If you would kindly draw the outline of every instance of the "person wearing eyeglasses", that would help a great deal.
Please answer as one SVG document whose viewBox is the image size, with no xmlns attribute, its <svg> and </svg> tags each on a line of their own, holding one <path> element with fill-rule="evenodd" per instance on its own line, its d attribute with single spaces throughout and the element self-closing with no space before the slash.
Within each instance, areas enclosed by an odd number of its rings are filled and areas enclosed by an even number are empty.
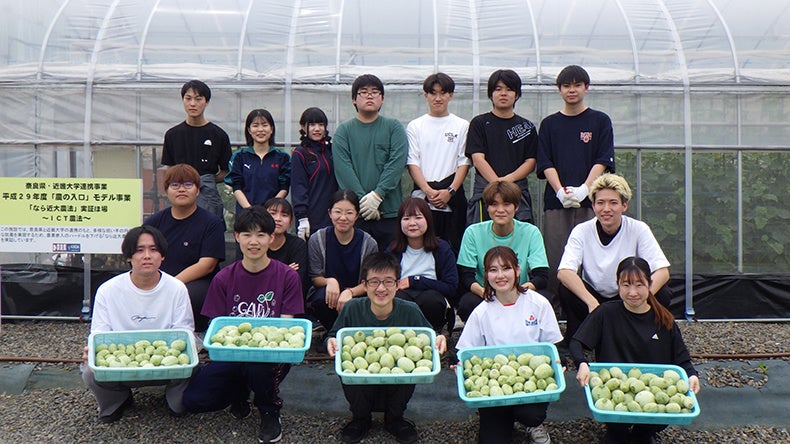
<svg viewBox="0 0 790 444">
<path fill-rule="evenodd" d="M 308 308 L 326 330 L 331 328 L 345 303 L 353 298 L 364 294 L 364 288 L 360 281 L 360 272 L 362 263 L 365 258 L 378 250 L 375 240 L 368 233 L 354 226 L 359 214 L 359 201 L 356 194 L 350 190 L 339 190 L 331 196 L 329 214 L 333 225 L 321 229 L 311 235 L 308 241 L 308 256 L 309 270 L 308 274 L 313 286 L 308 292 L 307 301 Z"/>
<path fill-rule="evenodd" d="M 335 174 L 339 188 L 352 190 L 360 199 L 360 216 L 359 227 L 376 239 L 379 250 L 384 250 L 392 240 L 397 228 L 397 210 L 402 200 L 401 179 L 406 163 L 408 148 L 408 140 L 402 124 L 396 119 L 379 115 L 384 101 L 384 86 L 379 78 L 371 74 L 365 74 L 356 78 L 352 86 L 351 97 L 357 113 L 355 117 L 341 123 L 336 130 L 333 145 Z"/>
<path fill-rule="evenodd" d="M 341 328 L 350 327 L 424 327 L 431 328 L 431 325 L 414 302 L 395 297 L 398 281 L 401 276 L 401 267 L 397 259 L 389 253 L 379 252 L 369 255 L 362 264 L 361 275 L 362 288 L 366 297 L 356 298 L 345 305 L 338 318 L 327 335 L 326 345 L 329 356 L 334 356 L 340 348 L 335 335 Z M 384 429 L 395 437 L 398 443 L 416 443 L 419 439 L 419 435 L 413 423 L 404 418 L 404 413 L 415 389 L 415 384 L 346 385 L 341 384 L 352 414 L 352 420 L 341 429 L 340 438 L 344 443 L 356 443 L 362 441 L 370 430 L 373 410 L 384 411 Z M 446 349 L 446 337 L 437 334 L 434 346 L 441 355 Z"/>
<path fill-rule="evenodd" d="M 149 216 L 144 223 L 157 228 L 164 236 L 168 243 L 170 252 L 163 260 L 161 270 L 175 277 L 186 285 L 191 301 L 196 331 L 205 331 L 208 325 L 208 319 L 200 314 L 201 309 L 211 280 L 219 269 L 219 263 L 225 260 L 225 222 L 209 211 L 197 205 L 197 199 L 200 193 L 201 183 L 201 176 L 192 166 L 185 164 L 175 164 L 167 170 L 164 177 L 164 188 L 171 206 Z"/>
</svg>

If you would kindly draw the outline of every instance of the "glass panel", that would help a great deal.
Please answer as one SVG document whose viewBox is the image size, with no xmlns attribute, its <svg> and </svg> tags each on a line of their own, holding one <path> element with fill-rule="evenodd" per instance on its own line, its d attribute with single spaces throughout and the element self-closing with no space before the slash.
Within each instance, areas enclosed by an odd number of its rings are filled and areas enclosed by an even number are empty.
<svg viewBox="0 0 790 444">
<path fill-rule="evenodd" d="M 737 153 L 697 153 L 693 155 L 693 237 L 694 271 L 701 273 L 737 273 L 738 218 L 737 209 L 738 192 L 737 187 Z"/>
<path fill-rule="evenodd" d="M 743 207 L 744 241 L 744 272 L 781 273 L 790 273 L 790 255 L 787 250 L 790 245 L 790 233 L 788 226 L 790 211 L 786 200 L 790 192 L 790 150 L 781 152 L 759 152 L 745 153 L 743 157 L 744 195 Z"/>
</svg>

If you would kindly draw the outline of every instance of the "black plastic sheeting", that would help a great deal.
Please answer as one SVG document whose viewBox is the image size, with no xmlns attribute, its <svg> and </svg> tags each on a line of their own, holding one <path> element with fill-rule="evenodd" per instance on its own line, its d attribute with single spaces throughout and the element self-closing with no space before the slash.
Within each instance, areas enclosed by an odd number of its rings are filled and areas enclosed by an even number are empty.
<svg viewBox="0 0 790 444">
<path fill-rule="evenodd" d="M 695 275 L 693 282 L 693 306 L 696 319 L 755 319 L 790 318 L 790 275 L 749 275 Z M 20 315 L 48 317 L 63 316 L 80 316 L 83 303 L 83 268 L 46 265 L 16 264 L 0 265 L 1 275 L 2 316 Z M 669 283 L 674 295 L 670 309 L 677 319 L 685 318 L 685 282 L 683 276 L 674 276 Z M 91 271 L 91 296 L 95 295 L 96 288 L 108 279 L 126 270 L 103 270 Z"/>
<path fill-rule="evenodd" d="M 740 274 L 736 275 L 693 275 L 693 307 L 696 319 L 755 319 L 790 318 L 790 274 L 765 275 L 761 274 Z M 670 309 L 677 319 L 685 318 L 685 281 L 682 276 L 671 278 L 669 284 L 674 294 Z"/>
<path fill-rule="evenodd" d="M 57 317 L 63 316 L 72 317 L 81 316 L 84 294 L 83 269 L 76 267 L 30 264 L 0 264 L 0 295 L 2 304 L 1 311 L 3 316 L 21 315 L 26 316 Z M 91 305 L 96 290 L 102 283 L 125 270 L 96 270 L 91 272 Z"/>
</svg>

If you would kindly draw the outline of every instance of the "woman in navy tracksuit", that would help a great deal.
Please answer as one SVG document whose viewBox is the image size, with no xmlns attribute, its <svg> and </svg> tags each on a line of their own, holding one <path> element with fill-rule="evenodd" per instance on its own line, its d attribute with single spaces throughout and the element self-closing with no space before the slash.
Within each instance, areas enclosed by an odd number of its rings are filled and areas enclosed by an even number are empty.
<svg viewBox="0 0 790 444">
<path fill-rule="evenodd" d="M 398 217 L 400 228 L 388 250 L 396 256 L 400 263 L 402 269 L 396 297 L 400 297 L 417 303 L 426 318 L 437 332 L 440 332 L 445 323 L 452 329 L 451 318 L 454 322 L 454 313 L 447 302 L 454 297 L 458 284 L 458 275 L 455 256 L 448 242 L 436 237 L 433 226 L 432 212 L 425 199 L 415 198 L 407 198 L 401 205 L 398 211 Z"/>
<path fill-rule="evenodd" d="M 328 120 L 324 112 L 320 108 L 313 107 L 305 110 L 300 118 L 301 145 L 294 149 L 291 161 L 291 191 L 292 201 L 297 222 L 297 236 L 306 241 L 310 233 L 331 225 L 328 209 L 331 195 L 338 190 L 333 164 L 330 138 L 327 129 Z"/>
</svg>

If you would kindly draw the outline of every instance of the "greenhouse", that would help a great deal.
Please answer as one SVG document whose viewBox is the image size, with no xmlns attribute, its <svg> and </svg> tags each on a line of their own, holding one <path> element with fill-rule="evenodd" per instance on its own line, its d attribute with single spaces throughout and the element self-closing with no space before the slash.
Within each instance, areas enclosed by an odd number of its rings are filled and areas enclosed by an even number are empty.
<svg viewBox="0 0 790 444">
<path fill-rule="evenodd" d="M 397 118 L 404 124 L 426 112 L 421 81 L 432 72 L 451 74 L 458 86 L 449 110 L 467 120 L 490 109 L 485 83 L 491 71 L 507 67 L 519 73 L 525 86 L 515 111 L 536 123 L 561 108 L 554 77 L 566 64 L 585 66 L 592 79 L 588 103 L 612 116 L 618 172 L 627 178 L 636 192 L 628 213 L 648 223 L 669 258 L 678 314 L 709 318 L 790 318 L 790 203 L 790 30 L 790 2 L 768 0 L 405 0 L 396 2 L 380 0 L 43 0 L 35 2 L 3 1 L 0 65 L 0 176 L 50 178 L 136 178 L 142 180 L 145 215 L 162 208 L 160 157 L 164 131 L 185 119 L 179 89 L 187 79 L 202 79 L 213 89 L 207 117 L 227 131 L 234 146 L 244 145 L 244 118 L 253 108 L 266 108 L 276 117 L 276 143 L 290 150 L 299 140 L 298 117 L 306 107 L 317 106 L 328 112 L 330 132 L 354 114 L 349 87 L 357 75 L 370 72 L 382 78 L 387 92 L 382 114 Z M 35 274 L 20 263 L 59 268 L 52 253 L 0 252 L 3 269 L 3 315 L 9 315 L 10 292 L 38 293 L 26 287 L 27 271 L 52 284 L 81 285 L 83 277 L 53 278 L 51 273 Z M 539 227 L 543 184 L 531 173 L 530 182 Z M 404 189 L 412 185 L 404 171 Z"/>
</svg>

